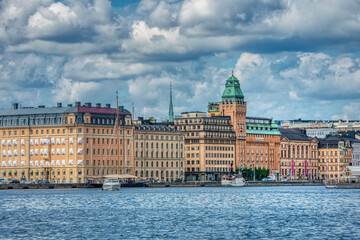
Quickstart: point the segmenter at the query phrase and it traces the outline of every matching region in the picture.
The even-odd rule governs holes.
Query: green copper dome
[[[226,101],[243,102],[244,100],[244,96],[241,90],[239,80],[233,75],[231,75],[227,80],[226,82],[225,89],[222,96],[222,101]]]

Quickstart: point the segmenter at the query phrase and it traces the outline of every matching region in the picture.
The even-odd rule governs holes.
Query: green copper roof
[[[259,123],[246,123],[246,133],[249,134],[255,134],[274,135],[281,135],[278,125],[272,120],[271,124]]]
[[[231,75],[227,80],[226,82],[225,89],[222,96],[222,100],[225,101],[239,101],[243,102],[244,100],[244,96],[241,90],[239,80],[233,75]]]
[[[274,129],[279,129],[278,125],[277,125],[273,119],[271,119],[271,128]]]

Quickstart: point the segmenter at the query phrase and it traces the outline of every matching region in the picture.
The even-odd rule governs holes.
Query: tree
[[[241,170],[237,168],[236,170],[236,174],[237,173],[241,172],[245,180],[249,181],[253,181],[254,179],[254,172],[250,169],[248,169],[246,168],[241,171]],[[267,177],[269,174],[269,169],[265,169],[257,168],[255,170],[255,175],[256,173],[255,179],[259,181],[263,178]]]

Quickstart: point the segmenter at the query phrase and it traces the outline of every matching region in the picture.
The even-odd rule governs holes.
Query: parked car
[[[286,177],[281,180],[283,182],[289,181],[288,180],[288,179]]]
[[[20,180],[15,179],[11,181],[10,182],[10,183],[15,184],[20,183]]]
[[[273,181],[269,178],[264,178],[260,181],[265,182]]]

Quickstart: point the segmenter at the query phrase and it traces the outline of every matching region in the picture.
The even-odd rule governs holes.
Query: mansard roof
[[[281,134],[281,139],[287,138],[288,140],[301,141],[311,141],[314,139],[306,135],[304,130],[298,129],[278,128]]]

